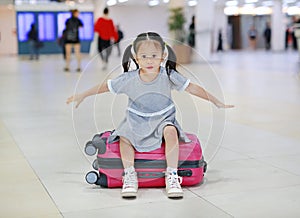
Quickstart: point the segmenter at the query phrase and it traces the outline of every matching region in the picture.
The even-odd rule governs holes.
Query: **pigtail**
[[[177,71],[176,68],[177,62],[176,64],[177,59],[176,55],[172,48],[168,45],[166,45],[166,49],[168,50],[168,55],[167,60],[165,66],[166,70],[168,75],[170,75],[171,71],[173,70]]]
[[[136,61],[133,56],[131,51],[132,49],[132,45],[130,45],[125,49],[122,60],[122,64],[124,72],[128,72],[130,67],[131,61],[131,60],[135,63],[136,67],[136,68],[140,68],[139,67]]]

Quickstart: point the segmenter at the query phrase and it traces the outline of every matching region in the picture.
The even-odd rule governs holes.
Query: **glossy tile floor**
[[[92,169],[93,157],[86,156],[83,151],[84,145],[95,133],[112,128],[122,119],[126,103],[124,96],[115,96],[109,93],[86,99],[78,109],[64,103],[66,98],[77,90],[82,91],[101,81],[108,76],[112,77],[120,73],[119,59],[114,53],[108,70],[103,72],[99,58],[91,58],[85,54],[82,64],[84,72],[79,74],[75,72],[76,65],[73,61],[74,72],[66,73],[62,71],[64,64],[60,55],[41,56],[39,61],[30,61],[23,57],[0,57],[0,176],[0,217],[32,218],[59,217],[73,218],[104,217],[162,217],[166,218],[185,217],[206,217],[219,218],[230,217],[295,218],[300,216],[300,85],[298,53],[290,51],[279,53],[260,51],[243,51],[217,54],[211,65],[205,64],[194,53],[195,61],[191,64],[183,66],[182,72],[220,98],[237,107],[228,110],[216,109],[209,103],[191,96],[186,93],[174,93],[179,120],[185,130],[197,134],[200,138],[208,165],[208,169],[203,183],[194,187],[184,187],[185,197],[181,200],[171,200],[167,198],[163,188],[140,189],[136,200],[125,200],[120,197],[120,189],[106,189],[87,184],[85,180],[85,174]]]

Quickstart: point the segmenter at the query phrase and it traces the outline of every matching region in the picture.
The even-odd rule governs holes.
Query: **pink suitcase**
[[[94,136],[92,140],[87,143],[85,147],[85,153],[91,156],[97,153],[97,158],[93,163],[93,168],[97,171],[91,171],[86,174],[86,181],[89,183],[111,188],[116,187],[122,187],[122,182],[123,166],[120,158],[119,143],[117,142],[109,144],[107,139],[111,135],[112,131],[108,131]],[[181,143],[180,146],[178,169],[179,176],[182,176],[182,186],[190,186],[198,184],[202,181],[207,165],[203,158],[200,144],[198,138],[192,134],[186,134],[192,141],[189,143]],[[165,152],[165,146],[163,142],[162,147],[151,152],[136,152],[135,157],[135,166],[138,176],[139,187],[164,187],[165,185],[164,172],[166,168]]]

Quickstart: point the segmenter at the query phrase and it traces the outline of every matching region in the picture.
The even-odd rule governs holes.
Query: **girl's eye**
[[[146,59],[148,57],[145,55],[140,56],[144,59]]]
[[[157,55],[153,54],[152,57],[153,58],[157,58]]]

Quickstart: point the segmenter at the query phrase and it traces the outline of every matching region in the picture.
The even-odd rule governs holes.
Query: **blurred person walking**
[[[66,60],[66,51],[65,47],[66,35],[66,29],[64,29],[62,33],[61,38],[60,36],[57,40],[57,44],[62,48],[62,52],[64,60]]]
[[[81,56],[80,51],[81,45],[80,47],[79,28],[83,26],[83,22],[78,18],[79,14],[79,10],[75,9],[70,11],[72,15],[71,18],[67,19],[65,24],[66,26],[65,41],[66,61],[66,65],[64,69],[67,72],[71,71],[70,70],[70,63],[72,48],[74,49],[75,54],[77,61],[77,67],[76,71],[81,73]]]
[[[217,52],[222,51],[223,51],[223,42],[222,31],[223,30],[219,29],[218,34],[218,41]]]
[[[267,22],[266,25],[266,27],[264,31],[265,45],[266,50],[270,50],[271,48],[271,30],[269,22]]]
[[[113,20],[109,17],[109,12],[108,8],[104,8],[102,17],[98,18],[94,26],[94,30],[98,35],[98,51],[100,54],[101,59],[103,63],[103,68],[101,69],[106,70],[110,55],[112,50],[111,43],[111,39],[113,38],[115,43],[116,42],[118,41],[118,33],[114,25],[114,24]]]
[[[40,49],[39,43],[40,45],[39,41],[38,32],[36,28],[35,23],[32,23],[31,26],[31,28],[27,34],[27,37],[29,46],[30,60],[33,60],[35,58],[37,61],[39,58],[39,47]]]
[[[257,35],[257,31],[254,25],[252,25],[249,30],[248,33],[250,48],[254,50],[256,49]]]
[[[119,58],[121,55],[120,42],[124,37],[124,35],[122,31],[121,30],[119,25],[117,25],[118,40],[115,42],[115,46],[117,47],[118,55]]]
[[[190,47],[195,48],[195,16],[192,16],[192,20],[190,26],[189,24],[189,29],[188,42],[189,46],[192,46]]]

